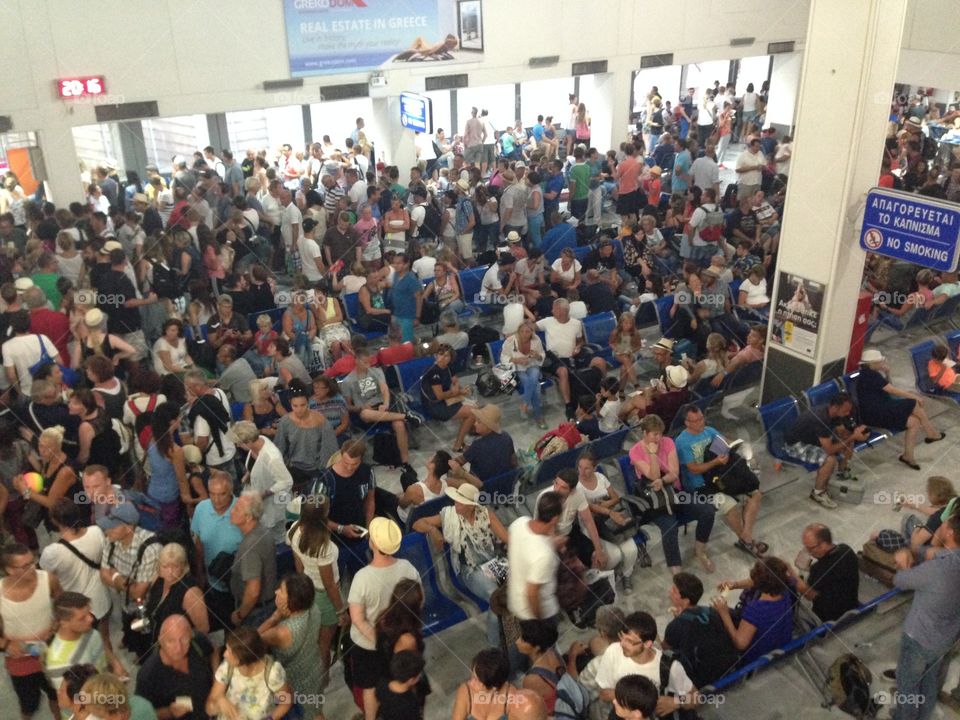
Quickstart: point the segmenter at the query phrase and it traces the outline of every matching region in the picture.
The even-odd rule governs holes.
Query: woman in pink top
[[[671,500],[675,498],[675,491],[680,488],[678,455],[673,440],[663,435],[665,429],[663,421],[656,414],[649,414],[641,420],[640,427],[643,433],[642,439],[629,450],[629,458],[637,477],[636,494],[642,498],[650,490],[653,495],[669,502],[667,507],[649,510],[642,515],[641,523],[655,525],[659,528],[666,562],[673,575],[681,571],[681,556],[679,548],[676,508]],[[697,522],[698,541],[696,545],[698,557],[705,557],[706,541],[700,543],[699,538],[702,522]],[[705,528],[707,540],[713,525],[710,521],[710,528]]]
[[[740,367],[756,361],[762,361],[764,357],[765,337],[766,331],[765,327],[759,326],[755,326],[750,329],[747,338],[747,345],[737,353],[730,361],[725,370],[725,374],[730,374]]]

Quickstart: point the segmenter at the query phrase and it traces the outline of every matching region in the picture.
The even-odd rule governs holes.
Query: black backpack
[[[425,218],[420,230],[420,237],[424,239],[426,231],[426,237],[439,238],[443,218],[441,211],[435,202],[431,201],[425,204]]]
[[[848,653],[838,657],[829,668],[827,682],[827,689],[834,704],[842,711],[856,718],[870,718],[875,717],[879,708],[872,698],[871,691],[872,674],[863,661],[856,655]]]
[[[671,651],[661,651],[659,671],[660,681],[659,691],[661,696],[672,696],[675,694],[668,691],[670,671],[674,662],[681,662],[679,658]],[[679,709],[670,714],[658,717],[671,718],[675,720],[699,720],[699,716],[696,710],[692,709]]]
[[[685,622],[697,625],[698,631],[692,636],[696,638],[695,647],[688,649],[676,648],[684,653],[680,657],[687,672],[696,687],[702,688],[715,682],[736,667],[738,656],[726,632],[718,615],[710,608],[697,608],[696,612],[705,614],[706,622],[689,611],[684,612],[677,616],[677,622]]]
[[[159,298],[168,299],[176,299],[181,295],[181,291],[179,279],[175,270],[163,262],[151,261],[153,272],[152,288]]]

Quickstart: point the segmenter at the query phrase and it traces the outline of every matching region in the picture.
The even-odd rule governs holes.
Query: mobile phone
[[[369,533],[368,529],[362,526],[356,525],[351,525],[352,529],[362,537],[366,537]]]
[[[684,352],[681,355],[682,362],[688,360],[688,356],[686,352]]]
[[[174,704],[179,705],[183,707],[189,708],[192,713],[193,709],[193,705],[192,700],[190,696],[177,696],[174,701]]]

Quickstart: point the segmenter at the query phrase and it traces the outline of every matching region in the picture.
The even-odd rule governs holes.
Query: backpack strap
[[[74,555],[92,569],[99,570],[100,566],[90,558],[79,550],[72,543],[62,538],[57,542],[65,547]],[[112,550],[111,555],[109,559],[112,559]]]
[[[149,546],[160,542],[160,538],[153,534],[142,543],[137,552],[136,558],[131,570],[128,580],[127,586],[125,590],[125,603],[129,604],[130,600],[130,586],[135,578],[143,559],[145,552]]]

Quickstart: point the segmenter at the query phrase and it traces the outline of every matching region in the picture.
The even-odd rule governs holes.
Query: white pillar
[[[774,55],[770,82],[769,103],[766,110],[766,124],[776,126],[780,129],[791,128],[794,124],[796,111],[798,90],[803,62],[803,55],[799,52]]]
[[[877,183],[886,128],[890,94],[895,78],[908,0],[812,0],[797,107],[795,139],[774,290],[774,303],[781,273],[792,273],[826,286],[815,353],[810,358],[768,340],[762,397],[765,402],[841,374],[850,343],[865,254],[859,247],[856,232],[857,218],[866,192]]]
[[[371,135],[374,139],[377,160],[382,160],[388,165],[395,165],[399,168],[401,183],[406,182],[409,169],[416,163],[415,134],[400,125],[400,106],[398,94],[382,98],[372,98],[373,116],[371,120]]]
[[[65,207],[70,203],[77,200],[84,202],[76,149],[71,125],[61,122],[53,122],[48,118],[41,131],[37,133],[38,144],[43,154],[46,176],[47,199],[60,207]]]

